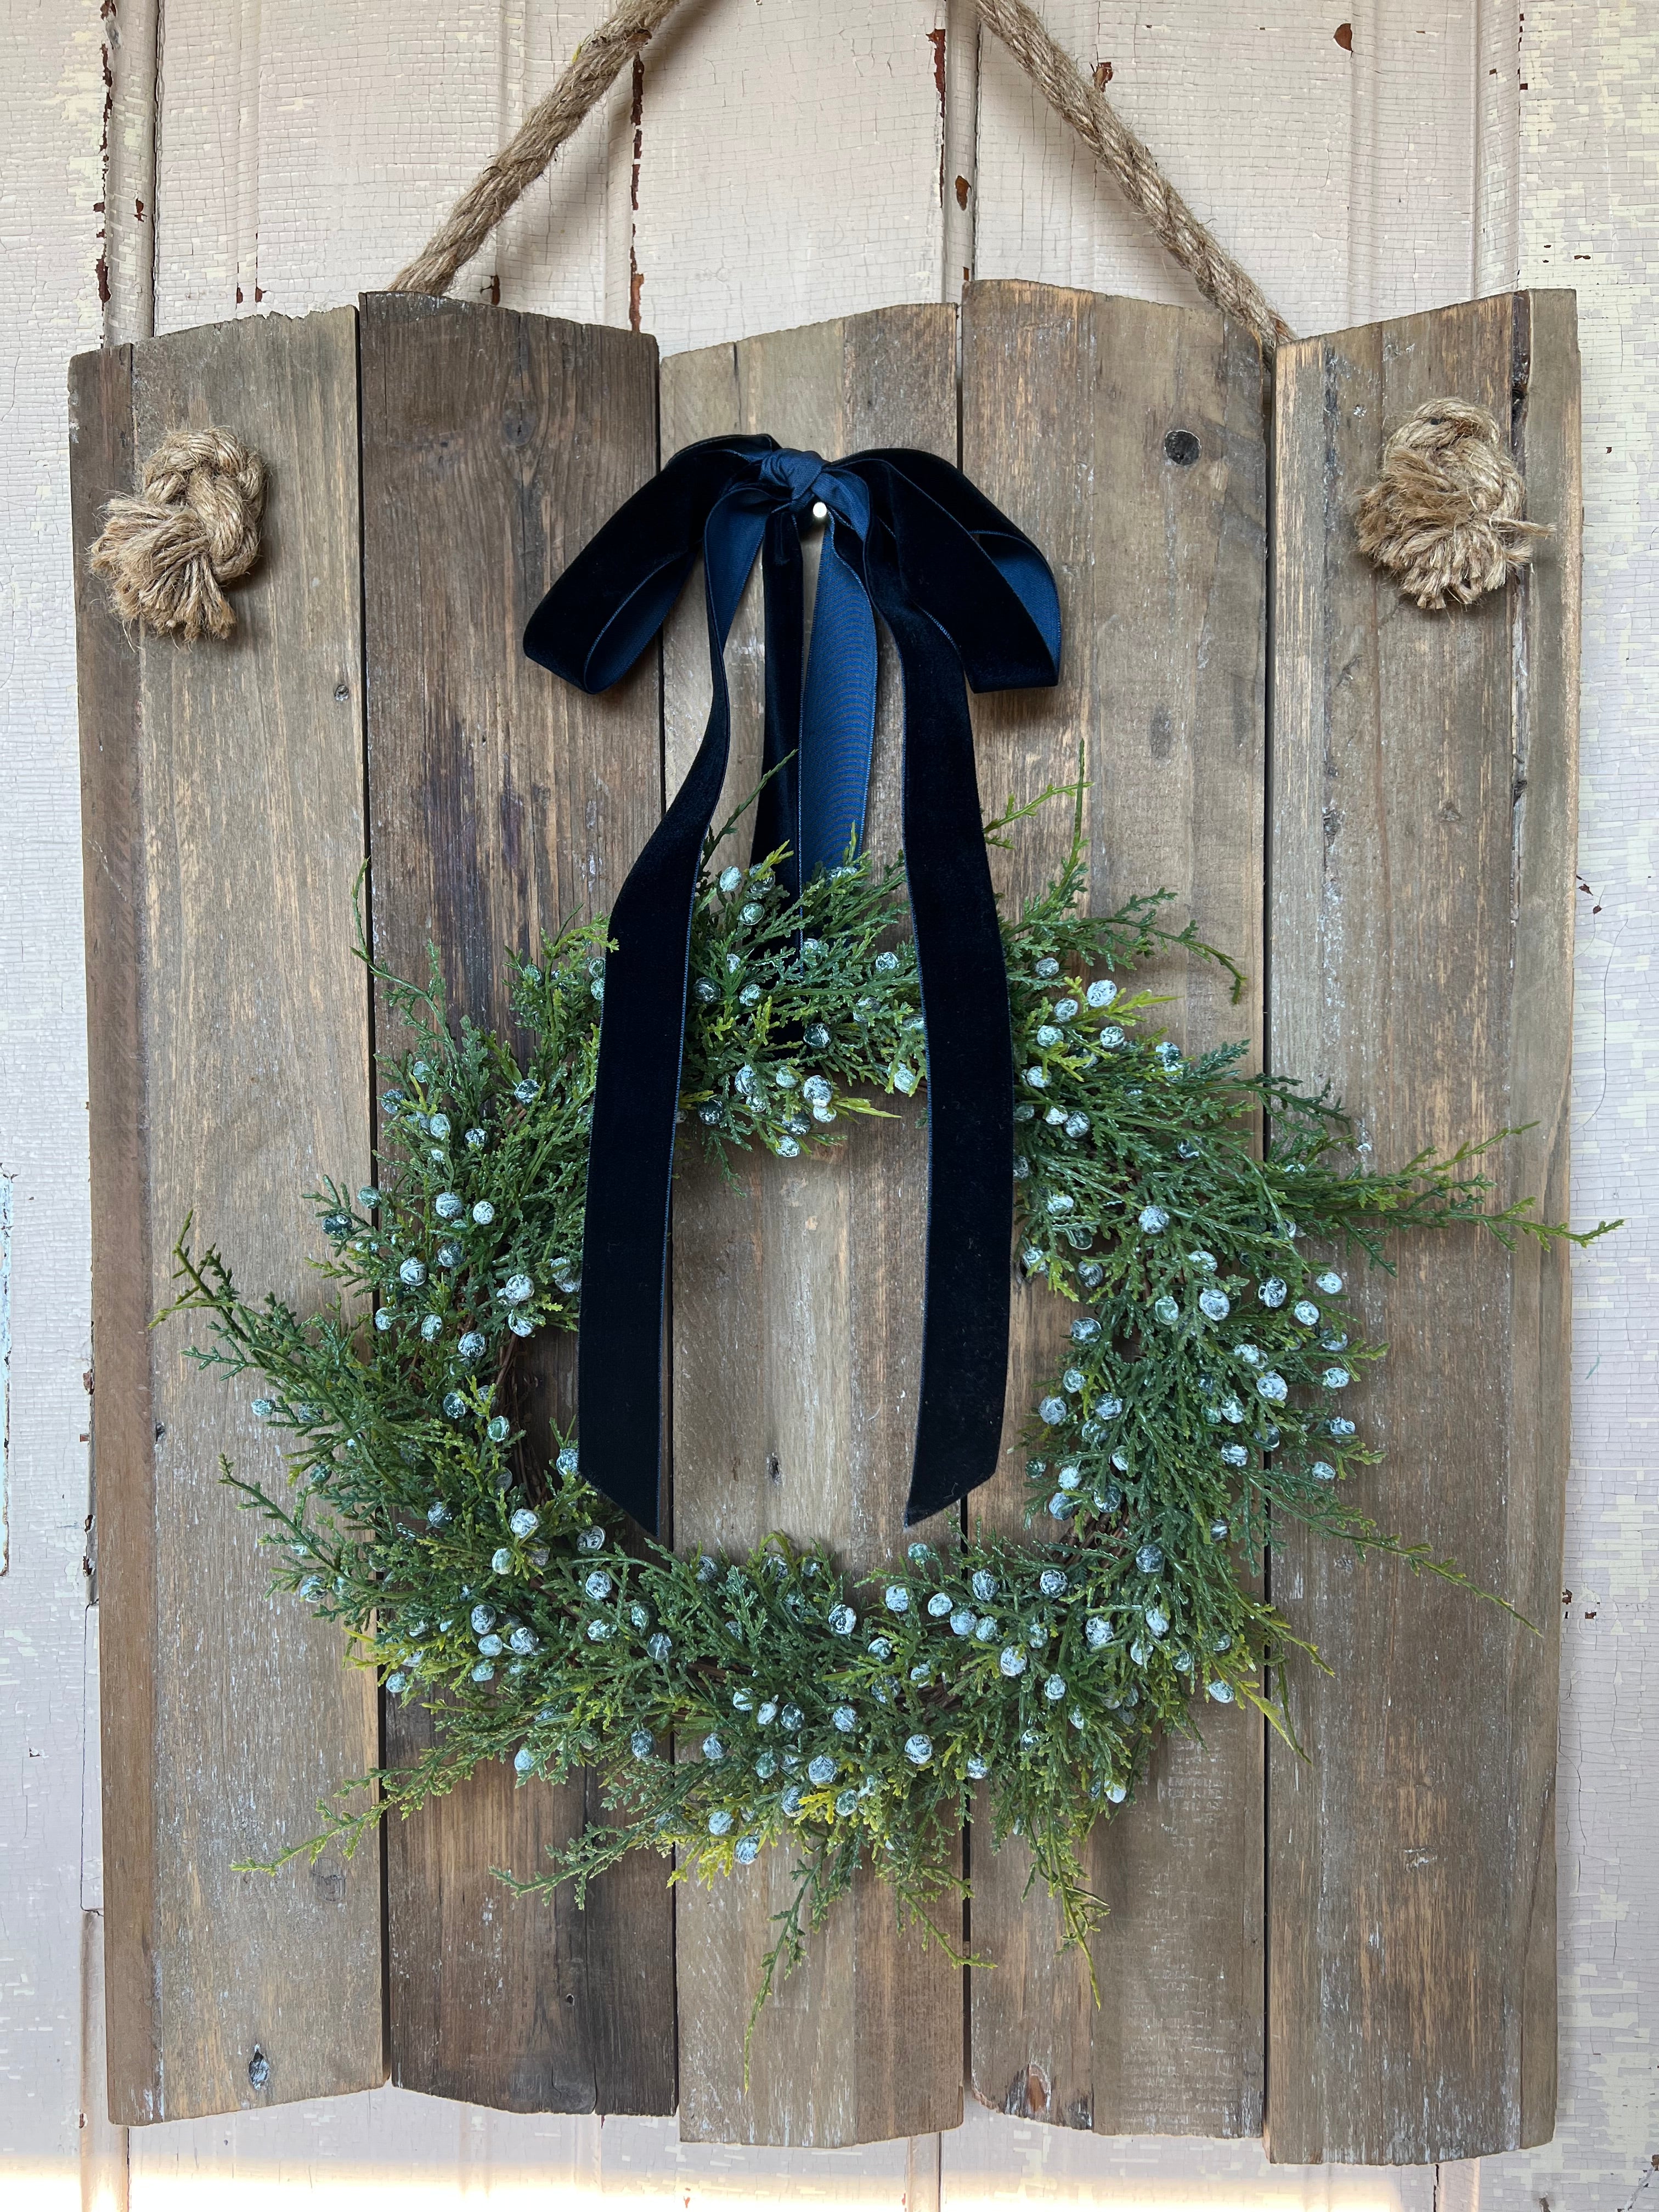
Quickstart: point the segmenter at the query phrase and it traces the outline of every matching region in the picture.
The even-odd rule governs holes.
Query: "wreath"
[[[525,1352],[544,1331],[574,1329],[606,933],[605,920],[568,925],[513,966],[512,1004],[529,1053],[448,1013],[436,954],[424,985],[396,978],[357,945],[412,1042],[390,1061],[376,1182],[314,1194],[332,1301],[306,1319],[277,1297],[246,1303],[217,1250],[177,1246],[178,1310],[210,1317],[202,1367],[264,1379],[252,1413],[287,1438],[286,1495],[223,1471],[280,1556],[275,1583],[343,1628],[389,1694],[431,1711],[436,1741],[411,1764],[366,1774],[322,1806],[322,1830],[271,1863],[356,1843],[393,1808],[405,1817],[489,1760],[510,1759],[525,1786],[596,1768],[609,1814],[515,1891],[576,1887],[640,1846],[674,1856],[673,1878],[737,1875],[774,1844],[796,1853],[796,1884],[763,1972],[756,2009],[863,1865],[893,1887],[902,1911],[959,1960],[936,1902],[960,1890],[951,1845],[978,1790],[997,1841],[1020,1835],[1079,1942],[1104,1909],[1086,1887],[1081,1851],[1095,1822],[1130,1802],[1160,1731],[1195,1729],[1205,1705],[1250,1705],[1288,1734],[1279,1664],[1301,1642],[1256,1587],[1274,1528],[1292,1522],[1468,1586],[1456,1565],[1386,1534],[1344,1500],[1346,1480],[1376,1457],[1341,1407],[1350,1381],[1386,1348],[1362,1340],[1333,1251],[1381,1264],[1389,1233],[1473,1219],[1502,1241],[1590,1241],[1515,1205],[1492,1212],[1480,1157],[1506,1133],[1383,1174],[1346,1164],[1350,1125],[1329,1097],[1241,1067],[1242,1042],[1188,1056],[1161,1032],[1135,964],[1174,949],[1242,972],[1188,927],[1164,927],[1165,892],[1087,914],[1079,787],[1072,852],[1054,882],[1002,924],[1018,1073],[1017,1240],[1019,1277],[1076,1304],[1066,1361],[1034,1408],[1025,1542],[978,1531],[948,1547],[921,1542],[856,1586],[821,1545],[800,1549],[778,1534],[746,1557],[681,1556],[634,1531],[583,1479],[575,1436],[528,1437],[512,1412]],[[717,1162],[758,1146],[787,1158],[835,1147],[885,1098],[925,1093],[927,1052],[901,866],[854,857],[788,896],[773,857],[702,877],[694,918],[680,1121]],[[989,824],[995,842],[1043,799]]]

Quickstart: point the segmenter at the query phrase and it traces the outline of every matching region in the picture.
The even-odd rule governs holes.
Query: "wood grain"
[[[1234,1008],[1214,968],[1182,955],[1152,964],[1152,981],[1171,995],[1169,1028],[1189,1048],[1260,1031],[1263,886],[1266,390],[1258,347],[1212,309],[1164,307],[1038,285],[999,282],[969,285],[963,308],[963,467],[1047,553],[1060,583],[1064,637],[1059,692],[1003,695],[975,702],[982,791],[1021,799],[1087,774],[1091,908],[1109,912],[1137,891],[1170,890],[1175,927],[1194,917],[1206,939],[1229,950],[1252,977],[1252,999]],[[973,1941],[999,1962],[972,1980],[972,2085],[981,2100],[1008,2112],[1110,2133],[1255,2134],[1261,2124],[1262,2060],[1262,1753],[1260,1725],[1237,1711],[1206,1723],[1205,1740],[1166,1742],[1132,1807],[1096,1831],[1088,1871],[1111,1913],[1091,1947],[1103,2001],[1095,2007],[1081,1955],[1058,1951],[1058,1919],[1041,1885],[1028,1895],[1029,1853],[1015,1840],[992,1853],[988,1823],[972,1834]],[[1011,1535],[1024,1525],[1024,1426],[1065,1341],[1069,1310],[1039,1290],[1017,1289],[1003,1470],[969,1509]],[[1001,869],[1004,899],[1031,895],[1058,872],[1072,830],[1063,800],[1020,830]]]
[[[421,974],[434,944],[449,981],[451,1016],[508,1024],[502,948],[526,951],[568,915],[604,910],[658,817],[661,801],[658,680],[653,660],[603,698],[587,700],[523,659],[523,623],[554,577],[655,465],[655,344],[630,335],[466,304],[380,295],[362,302],[368,754],[375,949],[396,973]],[[389,2002],[393,2078],[406,2086],[514,2110],[665,2113],[674,2106],[672,1917],[662,1863],[643,1853],[594,1884],[586,1907],[514,1899],[490,1871],[502,1866],[526,1876],[599,1810],[591,1781],[519,1789],[501,1765],[392,1829],[388,1850]],[[559,1343],[531,1376],[520,1414],[536,1432],[574,1413],[574,1346]],[[387,1704],[387,1756],[410,1758],[428,1740],[427,1716]],[[382,1006],[376,1042],[384,1052],[396,1042]]]
[[[1496,1158],[1504,1198],[1534,1194],[1550,1219],[1566,1216],[1580,497],[1577,345],[1570,294],[1509,295],[1315,340],[1280,352],[1277,438],[1271,1053],[1276,1070],[1332,1081],[1353,1103],[1364,1156],[1382,1166],[1508,1126],[1533,1125]],[[1569,1270],[1564,1252],[1515,1254],[1474,1228],[1400,1244],[1394,1278],[1354,1270],[1356,1303],[1391,1355],[1348,1409],[1387,1461],[1355,1482],[1356,1504],[1408,1539],[1424,1538],[1538,1625],[1539,1635],[1457,1590],[1286,1534],[1273,1594],[1335,1671],[1294,1670],[1289,1694],[1306,1762],[1274,1746],[1270,1769],[1269,2147],[1275,2160],[1462,2160],[1547,2139],[1554,2115],[1554,1757],[1560,1551],[1569,1397]],[[1533,514],[1555,528],[1526,579],[1464,611],[1432,617],[1407,604],[1356,555],[1346,505],[1375,471],[1385,431],[1422,400],[1445,392],[1474,398],[1512,423]]]
[[[344,311],[307,319],[212,327],[76,362],[71,382],[78,576],[103,499],[131,483],[134,462],[173,427],[222,422],[259,446],[272,473],[261,565],[236,597],[236,637],[193,652],[170,640],[125,641],[100,593],[82,582],[79,613],[87,865],[101,1591],[110,1656],[103,1670],[110,2112],[129,2124],[336,2094],[382,2080],[379,1855],[264,1876],[232,1872],[234,1861],[267,1858],[313,1831],[316,1801],[375,1761],[373,1688],[343,1663],[337,1632],[269,1592],[255,1528],[217,1479],[222,1451],[242,1475],[282,1485],[281,1453],[236,1394],[185,1360],[190,1323],[144,1331],[170,1293],[170,1244],[193,1209],[198,1243],[216,1242],[250,1292],[270,1287],[304,1309],[315,1225],[303,1196],[325,1174],[367,1167],[368,1004],[350,957],[350,885],[362,852],[355,318]]]
[[[744,1549],[778,1528],[801,1540],[826,1539],[852,1572],[866,1572],[902,1545],[919,1371],[927,1152],[915,1115],[863,1129],[842,1158],[794,1164],[769,1157],[744,1163],[735,1189],[697,1161],[684,1162],[676,1186],[674,1256],[674,1511],[677,1543]],[[757,2143],[850,2144],[957,2125],[961,2115],[961,1978],[938,1951],[897,1930],[890,1891],[863,1879],[762,2016],[752,2043],[750,2089],[743,2093],[743,2037],[760,1965],[790,1889],[787,1855],[775,1850],[730,1881],[678,1891],[682,2138]],[[955,455],[954,313],[933,307],[890,310],[670,359],[663,368],[664,454],[720,431],[762,431],[833,458],[874,444],[908,444]],[[665,664],[665,738],[671,787],[690,763],[708,711],[705,630],[694,605],[671,628]],[[761,750],[758,584],[752,585],[729,647],[735,737],[728,805],[755,787]],[[900,708],[896,665],[884,635],[867,843],[881,854],[899,849]],[[922,1526],[924,1537],[954,1534],[953,1515]],[[751,830],[745,821],[733,844],[745,861]]]
[[[126,1808],[122,1824],[104,1844],[105,1998],[110,2114],[143,2117],[161,2075],[161,2021],[147,1965],[155,1941],[156,1863],[154,1776],[155,1706],[154,1420],[148,1331],[151,1275],[139,964],[141,805],[137,657],[86,570],[85,552],[98,535],[104,501],[136,486],[131,348],[77,356],[70,376],[72,526],[75,559],[88,1037],[93,1374],[90,1520],[107,1560],[100,1587],[100,1632],[124,1663],[101,1696],[102,1786]]]

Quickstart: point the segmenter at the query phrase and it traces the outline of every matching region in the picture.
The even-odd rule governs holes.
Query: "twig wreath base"
[[[1527,1201],[1492,1212],[1480,1143],[1383,1175],[1342,1165],[1349,1125],[1328,1098],[1240,1068],[1241,1043],[1188,1058],[1153,1025],[1157,999],[1118,975],[1170,947],[1237,969],[1194,933],[1162,927],[1163,893],[1089,915],[1080,829],[1060,877],[1004,928],[1016,1053],[1019,1272],[1076,1304],[1066,1364],[1041,1397],[1030,1431],[1029,1540],[917,1543],[870,1583],[851,1585],[826,1551],[774,1538],[744,1558],[688,1557],[622,1536],[621,1516],[582,1480],[574,1437],[527,1436],[514,1413],[526,1350],[544,1331],[574,1328],[606,924],[572,924],[514,967],[513,1006],[532,1043],[522,1066],[499,1037],[448,1020],[438,965],[416,986],[367,960],[415,1042],[390,1065],[379,1183],[317,1194],[333,1303],[307,1321],[276,1297],[246,1304],[216,1251],[178,1247],[179,1310],[211,1317],[203,1366],[264,1378],[253,1413],[289,1437],[290,1495],[224,1475],[269,1522],[279,1585],[342,1627],[390,1693],[433,1712],[438,1741],[411,1765],[365,1775],[323,1807],[322,1832],[273,1863],[356,1843],[393,1808],[405,1817],[489,1760],[510,1759],[525,1784],[595,1767],[610,1814],[515,1890],[576,1887],[638,1846],[674,1856],[674,1878],[737,1875],[774,1844],[797,1854],[797,1885],[765,1965],[756,2009],[863,1865],[892,1885],[901,1909],[957,1958],[936,1905],[955,1890],[952,1839],[981,1790],[996,1843],[1020,1835],[1079,1942],[1104,1909],[1085,1886],[1081,1850],[1096,1820],[1130,1801],[1159,1732],[1194,1729],[1206,1705],[1249,1705],[1287,1728],[1264,1673],[1299,1642],[1251,1586],[1275,1522],[1294,1522],[1463,1583],[1459,1570],[1345,1506],[1344,1480],[1374,1458],[1341,1409],[1347,1383],[1385,1347],[1360,1341],[1339,1271],[1310,1244],[1380,1261],[1386,1233],[1474,1219],[1504,1241],[1589,1237],[1534,1220]],[[706,878],[694,921],[682,1121],[716,1159],[758,1146],[789,1158],[841,1143],[854,1122],[926,1087],[925,1036],[901,870],[862,859],[817,878],[792,908],[766,862]],[[995,842],[1043,800],[989,825]]]

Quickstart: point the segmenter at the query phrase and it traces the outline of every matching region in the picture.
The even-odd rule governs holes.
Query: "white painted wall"
[[[88,1504],[88,1223],[73,607],[70,591],[64,364],[70,350],[97,343],[101,318],[95,276],[103,96],[96,1],[6,0],[0,15],[0,1174],[12,1179],[10,1408],[6,1442],[9,1545],[0,1601],[0,2203],[14,2173],[26,2178],[28,2203],[79,2204],[83,1667],[87,1589],[81,1568]]]
[[[1576,1212],[1628,1217],[1627,1230],[1586,1255],[1576,1272],[1574,1447],[1566,1534],[1559,1803],[1563,2091],[1556,2142],[1547,2151],[1486,2163],[1480,2212],[1659,2208],[1659,1498],[1656,1384],[1659,1382],[1659,1263],[1653,1212],[1659,1189],[1659,1061],[1653,1047],[1659,968],[1659,11],[1633,3],[1528,6],[1521,58],[1522,282],[1577,288],[1583,364],[1585,530],[1581,812],[1573,1141]]]
[[[96,1817],[84,1722],[93,1640],[82,1574],[88,1336],[85,1071],[63,368],[78,347],[267,308],[301,313],[388,278],[602,11],[590,0],[0,0],[0,1174],[14,1179],[9,1552],[0,1608],[0,2205],[160,2208],[614,2202],[669,2205],[820,2201],[967,2210],[1018,2198],[1131,2205],[1348,2206],[1406,2212],[1659,2212],[1658,1723],[1645,1711],[1655,1553],[1655,1068],[1656,431],[1659,429],[1659,14],[1648,1],[1436,0],[1192,0],[1156,12],[1109,0],[1041,0],[1048,21],[1086,64],[1112,63],[1111,97],[1299,331],[1328,328],[1522,282],[1577,286],[1584,344],[1587,509],[1576,1212],[1632,1218],[1580,1267],[1561,1773],[1563,2102],[1556,2143],[1529,2155],[1412,2173],[1267,2168],[1251,2146],[1095,2140],[974,2112],[957,2134],[857,2153],[775,2154],[679,2147],[672,2123],[510,2118],[389,2091],[310,2107],[116,2135],[100,2118]],[[995,49],[986,52],[975,111],[968,0],[689,0],[644,66],[635,204],[631,86],[624,81],[458,289],[592,319],[626,320],[631,292],[667,350],[896,301],[935,296],[971,253],[978,269],[1180,300],[1188,291]],[[942,114],[933,40],[949,13],[951,113]],[[940,179],[974,184],[965,214]]]

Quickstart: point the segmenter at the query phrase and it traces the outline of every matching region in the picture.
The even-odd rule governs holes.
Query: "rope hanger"
[[[1425,611],[1470,604],[1523,568],[1548,528],[1525,520],[1525,488],[1502,425],[1468,400],[1438,397],[1422,404],[1389,439],[1382,474],[1356,505],[1360,549]],[[145,465],[142,493],[112,500],[90,564],[108,583],[115,609],[127,625],[193,641],[204,631],[225,639],[235,624],[222,586],[244,577],[256,563],[264,490],[264,463],[225,431],[175,434]],[[1268,359],[1295,335],[1246,270],[1218,242],[1161,172],[1155,158],[1024,0],[976,0],[980,19],[1002,42],[1057,115],[1074,131],[1206,299],[1252,332]],[[683,0],[619,0],[512,138],[459,198],[421,253],[392,279],[391,290],[441,296]]]
[[[1249,329],[1267,352],[1295,335],[1247,272],[1220,245],[1163,174],[1153,155],[1053,37],[1025,0],[978,0],[979,18],[1004,44],[1054,110],[1078,135],[1207,300]],[[674,11],[682,0],[623,0],[580,46],[556,85],[532,112],[509,144],[491,161],[462,195],[422,252],[393,278],[391,290],[442,295],[529,186],[538,179],[620,74]]]

